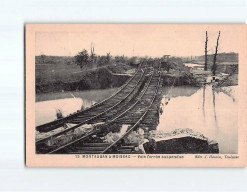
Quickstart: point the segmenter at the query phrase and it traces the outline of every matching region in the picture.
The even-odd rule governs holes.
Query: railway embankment
[[[57,78],[51,80],[46,78],[42,80],[36,79],[36,94],[48,93],[52,92],[75,91],[79,91],[95,89],[102,89],[117,88],[121,86],[132,76],[134,71],[130,71],[136,69],[132,69],[124,72],[117,72],[107,67],[96,69],[89,71],[84,72],[80,72],[73,74],[68,78],[65,79],[61,78],[55,79]],[[162,86],[185,86],[183,85],[192,86],[198,86],[200,83],[200,79],[198,79],[198,75],[193,75],[189,70],[178,70],[172,69],[168,72],[163,70],[162,73]],[[237,85],[238,81],[238,74],[236,73],[231,75],[224,81],[224,86],[228,86]]]

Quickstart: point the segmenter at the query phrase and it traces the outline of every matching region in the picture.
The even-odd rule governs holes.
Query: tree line
[[[81,50],[83,51],[78,52],[78,54],[74,56],[74,62],[81,68],[92,65],[102,66],[114,64],[118,64],[131,65],[135,60],[142,61],[147,61],[151,64],[157,62],[155,61],[160,61],[163,59],[161,58],[152,58],[147,56],[145,57],[135,57],[137,56],[129,57],[123,55],[121,56],[112,56],[110,52],[109,52],[105,55],[96,55],[94,52],[94,47],[91,46],[91,51],[90,55],[86,49]]]
[[[109,52],[105,55],[96,55],[92,50],[90,55],[86,49],[84,49],[76,55],[74,56],[74,60],[75,64],[76,64],[82,68],[85,66],[91,65],[94,64],[98,66],[103,66],[113,64],[114,62],[117,63],[128,63],[128,57],[122,56],[117,56],[113,57]]]

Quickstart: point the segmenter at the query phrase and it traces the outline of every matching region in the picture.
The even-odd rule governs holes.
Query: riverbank
[[[74,57],[54,56],[35,56],[35,78],[36,94],[48,93],[53,92],[74,91],[78,91],[99,89],[116,88],[122,85],[132,76],[136,69],[136,67],[129,64],[127,59],[123,62],[114,60],[108,63],[102,64],[96,63],[90,63],[80,68],[75,62]]]
[[[175,71],[177,72],[167,73],[163,73],[162,76],[162,81],[163,79],[162,85],[163,87],[170,86],[185,86],[189,85],[192,86],[196,86],[196,80],[194,76],[188,71]]]
[[[57,63],[50,63],[36,64],[36,94],[41,94],[63,92],[71,92],[88,90],[105,89],[117,88],[121,86],[134,74],[136,67],[125,64],[111,64],[99,67],[93,65],[80,69],[77,65],[68,63],[64,60],[62,60]],[[201,86],[201,80],[205,79],[204,75],[193,74],[193,70],[200,69],[202,65],[198,64],[183,64],[182,60],[176,59],[171,59],[171,65],[169,70],[167,72],[166,67],[162,67],[162,86]],[[233,86],[238,84],[238,65],[219,65],[217,71],[225,73],[231,75],[221,84],[224,86]]]
[[[234,86],[238,85],[238,74],[236,73],[231,75],[219,86]]]
[[[43,97],[45,97],[45,94],[54,93],[54,99],[56,99],[56,93],[63,92],[72,92],[76,94],[78,92],[90,90],[111,89],[117,88],[123,85],[132,75],[130,74],[116,74],[112,72],[105,68],[101,68],[90,72],[80,73],[74,79],[67,82],[63,81],[52,81],[48,83],[36,83],[36,94],[44,94]],[[171,86],[200,86],[200,79],[196,76],[187,71],[172,70],[168,73],[165,71],[162,72],[162,87]],[[233,86],[238,85],[238,74],[234,73],[225,79],[221,86]],[[67,98],[72,97],[69,93],[65,93]],[[41,97],[41,100],[38,99],[37,101],[43,101],[47,99]]]
[[[132,75],[124,74],[115,74],[108,70],[108,69],[104,67],[92,71],[88,71],[74,74],[70,78],[64,79],[60,79],[46,80],[41,82],[36,80],[36,94],[45,93],[55,92],[72,91],[79,91],[88,90],[99,89],[116,88],[122,86],[131,76]]]

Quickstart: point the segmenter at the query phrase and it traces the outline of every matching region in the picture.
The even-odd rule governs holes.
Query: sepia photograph
[[[98,192],[102,193],[131,192],[137,193],[188,192],[234,192],[247,191],[247,66],[247,0],[121,0],[117,1],[111,0],[44,0],[0,0],[1,29],[0,34],[1,89],[0,168],[0,191],[10,192],[56,192]]]
[[[192,25],[132,24],[85,24],[80,25],[59,25],[66,28],[63,32],[58,25],[50,25],[42,26],[34,33],[33,54],[35,75],[34,79],[35,85],[34,120],[35,126],[32,130],[36,155],[49,155],[56,156],[68,154],[72,154],[79,158],[88,154],[100,155],[105,154],[140,155],[171,154],[228,154],[230,158],[239,158],[230,154],[238,154],[239,149],[238,112],[238,96],[239,54],[241,50],[241,28],[236,29],[234,25],[200,25]],[[203,157],[199,155],[195,158]]]

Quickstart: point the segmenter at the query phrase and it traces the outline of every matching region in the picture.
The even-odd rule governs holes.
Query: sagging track
[[[89,114],[88,113],[96,111],[99,109],[106,109],[108,106],[108,108],[112,105],[113,105],[120,99],[123,94],[121,93],[128,93],[138,81],[140,77],[143,74],[142,69],[143,65],[144,67],[144,63],[142,62],[138,69],[135,73],[123,86],[119,88],[119,90],[108,98],[98,103],[97,103],[90,107],[86,109],[79,111],[78,112],[65,117],[39,126],[36,127],[36,130],[40,132],[48,132],[55,129],[63,126],[64,124],[69,123],[73,120],[79,117],[85,116],[85,119],[89,119],[92,114],[87,115]]]
[[[159,122],[153,118],[157,111],[157,104],[160,100],[159,91],[161,80],[160,66],[156,67],[148,67],[142,63],[142,64],[136,72],[135,74],[117,93],[93,107],[86,110],[88,113],[82,115],[83,111],[75,117],[70,117],[70,122],[77,125],[41,140],[36,141],[36,153],[48,153],[50,154],[55,153],[109,153],[114,152],[112,148],[116,148],[121,141],[121,140],[138,127],[149,127],[153,128]],[[117,140],[110,144],[94,141],[92,143],[88,143],[92,137],[109,132],[108,127],[116,125],[117,124],[128,124],[129,126],[125,133]],[[96,125],[96,127],[89,132],[83,135],[73,135],[74,130],[85,124],[95,124],[103,121],[105,124]],[[48,147],[46,142],[61,135],[67,135],[68,141],[60,145]],[[134,147],[133,146],[129,146],[120,146],[128,150]],[[109,108],[107,102],[114,102]],[[99,106],[97,110],[97,106]]]

